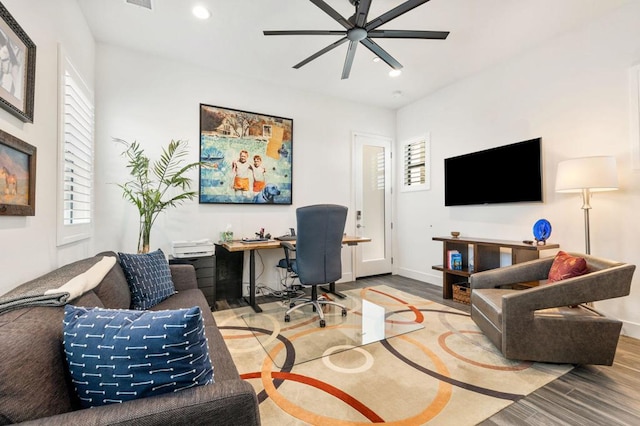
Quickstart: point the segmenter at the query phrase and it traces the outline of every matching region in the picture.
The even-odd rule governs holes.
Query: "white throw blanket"
[[[67,300],[72,300],[82,295],[97,286],[116,263],[116,257],[106,256],[99,261],[85,272],[73,278],[57,289],[52,289],[45,291],[44,295],[50,295],[64,293],[69,293],[69,296]]]

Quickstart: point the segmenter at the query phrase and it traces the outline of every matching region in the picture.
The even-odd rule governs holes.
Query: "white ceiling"
[[[262,30],[344,30],[341,26],[308,0],[150,0],[154,9],[150,10],[129,4],[124,0],[77,0],[97,41],[125,47],[196,65],[224,73],[231,73],[267,83],[394,109],[401,107],[461,78],[486,68],[605,14],[628,0],[431,0],[379,28],[450,31],[447,40],[375,40],[404,66],[402,75],[395,78],[388,77],[389,66],[382,62],[372,62],[374,55],[362,45],[358,47],[349,80],[340,80],[348,43],[343,44],[297,70],[292,66],[337,40],[341,36],[263,36]],[[372,0],[368,21],[400,4],[406,0]],[[324,0],[346,18],[353,14],[353,8],[348,0]],[[203,5],[211,11],[212,17],[205,21],[194,19],[190,9],[197,4]],[[398,90],[402,96],[393,96]]]

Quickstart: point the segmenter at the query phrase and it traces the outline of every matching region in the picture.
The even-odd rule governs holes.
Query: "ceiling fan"
[[[367,18],[372,0],[348,0],[355,8],[355,14],[347,19],[342,16],[323,0],[309,0],[345,28],[345,30],[301,30],[263,31],[265,36],[276,35],[343,35],[344,37],[322,49],[292,67],[297,69],[344,43],[349,40],[349,44],[342,74],[342,79],[348,79],[358,44],[361,43],[381,59],[394,69],[399,70],[403,67],[399,62],[371,39],[378,38],[423,39],[436,39],[445,40],[450,32],[440,31],[388,30],[377,30],[378,27],[419,6],[430,0],[409,0],[403,3],[374,19],[367,22]]]

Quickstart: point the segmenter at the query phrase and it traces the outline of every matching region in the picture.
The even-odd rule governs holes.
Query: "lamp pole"
[[[586,254],[590,254],[590,237],[589,214],[589,210],[592,208],[590,204],[590,200],[591,194],[589,188],[582,189],[583,206],[581,207],[584,211],[585,231],[585,250]]]

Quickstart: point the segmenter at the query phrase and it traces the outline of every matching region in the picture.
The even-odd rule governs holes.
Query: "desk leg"
[[[340,298],[344,298],[347,296],[335,290],[335,282],[333,282],[329,284],[329,287],[321,287],[322,290],[326,292],[331,293],[339,297]]]
[[[250,286],[249,303],[256,313],[262,312],[262,309],[257,305],[256,301],[256,297],[255,292],[256,294],[255,271],[255,249],[250,250]]]

